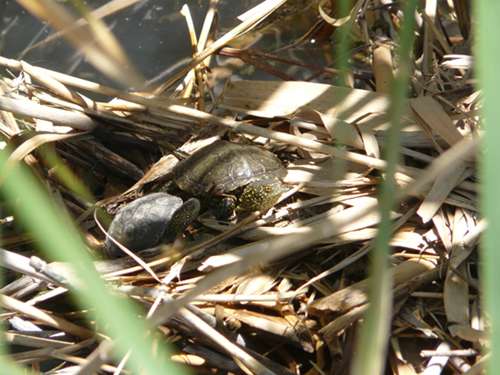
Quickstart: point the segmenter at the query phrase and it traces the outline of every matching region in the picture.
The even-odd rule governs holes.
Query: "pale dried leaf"
[[[431,358],[428,363],[425,370],[424,369],[423,375],[437,375],[441,374],[443,370],[444,370],[449,359],[449,356],[435,356]],[[443,351],[448,352],[451,348],[450,344],[443,341],[437,347],[436,351]]]
[[[461,264],[471,253],[474,249],[474,246],[477,242],[479,235],[483,232],[486,227],[486,222],[484,219],[476,225],[476,222],[471,220],[468,224],[468,232],[463,237],[459,238],[455,244],[449,260],[450,264],[455,267]]]
[[[426,223],[431,219],[439,208],[444,202],[449,193],[462,181],[466,178],[470,176],[471,172],[468,168],[470,164],[464,163],[446,171],[437,178],[422,204],[417,212],[417,214],[421,217],[423,222]]]
[[[366,241],[375,238],[379,230],[375,228],[366,228],[368,229],[363,229],[355,231],[351,231],[325,240],[321,243],[334,246],[338,246],[343,245],[350,243],[357,243]],[[391,242],[392,247],[393,246]]]
[[[26,346],[36,348],[52,347],[53,348],[61,348],[71,346],[75,342],[69,342],[53,339],[34,336],[30,336],[29,334],[25,334],[14,332],[5,332],[4,335],[5,340],[13,344]],[[12,320],[8,321],[12,324]]]
[[[452,233],[448,224],[447,219],[446,212],[441,208],[436,215],[432,218],[435,228],[446,250],[450,250],[452,245],[451,239]]]
[[[451,327],[450,328],[450,332],[455,336],[457,336],[467,341],[474,342],[485,339],[485,332],[476,330],[465,325],[455,325]]]
[[[367,308],[369,304],[363,304],[363,305],[356,307],[352,309],[346,313],[335,319],[324,327],[319,330],[319,332],[325,340],[330,340],[333,336],[337,337],[340,331],[344,330],[347,327],[360,319],[361,319]]]
[[[478,207],[476,199],[469,199],[461,195],[451,193],[445,198],[444,202],[450,205],[467,209],[473,211],[477,211]],[[400,173],[396,173],[395,177],[397,184],[403,187],[412,186],[419,181],[412,178],[407,175]],[[410,193],[416,197],[422,199],[427,195],[430,190],[430,186],[423,186],[418,189],[418,193]]]
[[[455,247],[463,244],[464,237],[474,229],[476,225],[476,221],[474,215],[470,211],[461,209],[455,209],[455,215],[453,231],[452,233],[453,237],[452,243]],[[453,253],[457,252],[457,256],[458,254],[457,249],[455,249]],[[458,266],[458,264],[453,264],[454,266]]]
[[[421,234],[413,232],[409,232],[406,230],[400,230],[395,233],[392,237],[390,241],[390,245],[394,247],[398,247],[410,249],[415,250],[421,252],[427,247],[427,243]]]
[[[359,130],[360,130],[363,141],[365,151],[367,155],[377,158],[380,158],[380,149],[377,140],[373,131],[369,128],[364,125],[358,125]]]
[[[332,18],[327,15],[321,7],[326,4],[319,4],[319,11],[324,20],[333,26],[337,27],[345,25],[346,29],[345,34],[346,36],[350,31],[357,35],[361,35],[361,31],[358,24],[355,22],[357,18],[358,13],[366,1],[362,0],[358,0],[350,11],[349,16],[343,18],[338,20]]]
[[[410,124],[403,128],[400,133],[400,146],[410,148],[430,148],[435,145],[423,131],[421,127],[415,124]],[[377,140],[382,146],[386,145],[389,132],[385,127],[377,127],[375,130],[375,136]],[[448,145],[439,135],[435,135],[434,138],[435,142],[441,147],[445,147]],[[362,125],[373,129],[372,124],[368,123],[363,118],[363,121],[357,122],[358,126]]]
[[[347,162],[337,158],[331,158],[330,157],[320,160],[309,160],[305,159],[297,160],[287,166],[288,175],[283,179],[287,183],[305,183],[306,187],[347,187],[362,186],[375,183],[375,179],[369,176],[363,177],[366,174],[367,168],[356,163]],[[325,185],[320,184],[325,183]]]
[[[438,338],[439,336],[430,329],[428,324],[424,322],[421,316],[419,309],[410,308],[414,306],[403,305],[398,314],[398,318],[403,320],[407,323],[413,328],[421,332],[426,336],[430,338]]]
[[[247,276],[241,281],[236,290],[236,294],[241,295],[257,295],[262,294],[270,290],[276,283],[276,278],[268,274],[259,274],[257,275],[251,275]]]
[[[373,48],[373,71],[375,78],[376,88],[376,92],[380,93],[389,94],[391,93],[394,78],[392,57],[391,44],[382,42],[376,43]]]
[[[432,130],[439,135],[451,146],[463,139],[463,135],[458,131],[450,118],[439,104],[432,97],[420,97],[410,100],[410,107],[418,123],[425,129]]]
[[[350,20],[350,16],[346,16],[342,18],[338,19],[333,18],[329,16],[328,15],[323,9],[321,5],[319,5],[319,12],[322,18],[329,24],[335,27],[337,27],[341,26]]]
[[[444,302],[446,314],[449,323],[452,324],[457,323],[465,326],[469,324],[469,310],[468,287],[468,283],[461,277],[451,270],[448,271],[444,286]],[[462,275],[465,275],[465,266],[462,265],[455,269]]]
[[[401,375],[418,375],[411,363],[406,360],[407,356],[403,356],[396,348],[393,343],[393,351],[389,351],[388,355],[390,364],[392,368],[394,374]],[[391,340],[391,344],[395,339],[395,338]]]
[[[318,124],[322,124],[327,129],[329,134],[337,141],[359,149],[364,149],[363,141],[361,139],[358,132],[354,126],[338,119],[332,116],[325,115],[319,112],[309,108],[298,110],[293,116],[299,118]]]
[[[261,330],[293,341],[299,341],[298,334],[296,327],[291,326],[286,320],[280,317],[272,316],[251,311],[239,310],[225,309],[225,314],[228,319],[235,319],[246,324],[255,329]]]
[[[367,302],[365,291],[370,281],[366,279],[325,297],[319,299],[308,305],[307,309],[309,313],[317,315],[322,315],[333,312],[338,313],[344,313],[354,307]],[[418,275],[435,267],[435,264],[426,260],[418,260],[410,259],[388,270],[389,274],[393,279],[394,285],[398,285]]]
[[[298,110],[306,108],[313,109],[326,115],[333,116],[348,123],[356,121],[370,114],[387,113],[390,107],[390,97],[386,95],[363,90],[316,83],[298,82],[250,81],[236,81],[229,84],[223,96],[219,105],[222,108],[243,113],[270,118],[275,117],[290,117]],[[387,124],[387,117],[383,117],[378,125]],[[409,110],[406,114],[410,114]]]
[[[296,245],[302,244],[304,247],[308,244],[319,243],[323,240],[340,234],[373,226],[379,223],[380,217],[379,212],[369,209],[377,204],[375,200],[370,203],[356,207],[349,208],[317,221],[311,225],[293,229],[291,233],[289,229],[285,228],[260,228],[244,233],[246,239],[259,232],[264,233],[268,233],[269,238],[271,233],[275,236],[283,234],[288,234],[288,236],[277,237],[265,242],[253,243],[239,247],[232,252],[226,254],[213,256],[207,259],[200,268],[200,271],[223,265],[230,264],[244,259],[251,258],[258,248],[262,251],[270,246],[270,242],[282,240],[287,242],[287,246],[283,247],[283,251],[289,251],[292,243]],[[232,226],[220,226],[217,230],[227,230]]]

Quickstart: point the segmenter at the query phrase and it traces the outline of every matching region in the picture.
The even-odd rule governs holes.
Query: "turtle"
[[[133,252],[137,252],[154,246],[159,243],[172,243],[178,233],[182,233],[193,220],[197,217],[200,210],[200,203],[195,197],[184,203],[181,198],[162,192],[149,194],[135,200],[120,210],[115,216],[109,228],[105,243],[106,255],[111,258],[116,258],[124,255],[123,251],[108,237],[110,236]]]
[[[274,154],[257,146],[240,144],[222,140],[218,140],[198,150],[190,156],[182,158],[173,170],[173,180],[180,189],[195,197],[209,200],[217,209],[216,217],[219,221],[232,218],[234,210],[266,211],[275,205],[284,190],[282,180],[287,176],[287,170]]]

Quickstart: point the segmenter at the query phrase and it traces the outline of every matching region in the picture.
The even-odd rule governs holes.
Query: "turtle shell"
[[[174,170],[174,180],[181,189],[195,196],[204,197],[211,191],[222,193],[227,193],[255,181],[277,179],[281,180],[287,175],[287,171],[274,154],[256,146],[238,144],[222,140],[218,140],[194,153],[186,159],[179,162]]]
[[[120,210],[115,216],[108,230],[109,235],[132,251],[135,252],[152,247],[159,241],[174,213],[183,203],[181,198],[164,193],[154,193],[135,200]],[[105,245],[109,256],[114,257],[119,257],[125,254],[107,237],[105,241]]]

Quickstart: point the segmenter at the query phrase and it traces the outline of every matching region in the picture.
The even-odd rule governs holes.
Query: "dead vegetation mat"
[[[368,269],[380,219],[377,191],[385,176],[384,148],[389,140],[391,97],[387,88],[397,69],[398,17],[404,17],[396,4],[374,7],[371,1],[358,1],[347,19],[334,20],[327,3],[321,10],[319,25],[333,32],[343,25],[364,40],[365,67],[348,72],[344,86],[306,82],[297,79],[273,81],[230,81],[216,101],[209,96],[208,73],[199,63],[215,52],[251,63],[258,52],[224,48],[225,39],[215,48],[208,48],[171,79],[150,93],[125,93],[18,61],[0,58],[0,63],[19,74],[1,81],[1,132],[12,153],[2,169],[2,180],[22,162],[29,167],[79,229],[103,281],[118,293],[140,302],[148,318],[158,322],[156,336],[176,347],[172,359],[190,365],[194,372],[255,373],[347,374],[356,345],[356,337],[367,306]],[[476,148],[482,132],[477,112],[481,95],[473,89],[469,28],[457,20],[457,2],[450,1],[445,15],[428,8],[418,10],[421,17],[410,74],[411,98],[406,101],[401,116],[400,157],[395,176],[397,190],[392,216],[390,272],[393,279],[393,315],[387,360],[387,374],[420,374],[439,363],[442,374],[463,374],[480,363],[486,326],[480,304],[477,244],[484,225],[477,213]],[[188,154],[220,138],[246,144],[256,144],[273,151],[285,164],[289,173],[284,182],[294,188],[268,213],[241,213],[230,223],[216,221],[208,209],[174,242],[134,256],[108,261],[103,255],[103,231],[110,223],[97,211],[113,213],[128,202],[157,189],[170,180],[177,160],[171,152],[177,148]],[[2,264],[7,285],[1,290],[6,342],[24,349],[8,356],[20,364],[35,366],[55,358],[68,365],[86,363],[97,346],[91,309],[77,312],[67,295],[76,285],[68,265],[50,261],[33,249],[42,234],[25,232],[13,213],[3,215]],[[113,97],[109,102],[94,102],[81,92],[86,89]],[[193,82],[192,89],[167,90],[181,77]],[[154,320],[179,299],[185,307],[170,312],[168,319]],[[63,175],[67,170],[83,189],[73,189]],[[109,361],[100,365],[102,372],[115,372],[117,363]],[[336,74],[330,67],[315,67],[322,74]],[[384,30],[375,28],[375,20],[386,20]],[[273,71],[265,55],[259,61]]]

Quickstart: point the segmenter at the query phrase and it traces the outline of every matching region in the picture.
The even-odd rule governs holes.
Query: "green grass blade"
[[[102,280],[97,273],[91,262],[91,258],[81,242],[79,233],[72,225],[72,220],[64,220],[65,214],[58,210],[50,196],[37,179],[22,163],[6,180],[2,190],[2,195],[16,203],[17,216],[26,228],[41,234],[39,243],[40,249],[48,259],[70,262],[74,265],[78,274],[84,282],[81,290],[74,290],[75,294],[74,298],[82,309],[95,308],[98,316],[98,326],[101,327],[101,332],[115,340],[117,344],[117,358],[121,358],[130,348],[132,352],[127,366],[136,374],[143,370],[148,374],[181,373],[181,367],[165,359],[170,357],[169,351],[162,345],[157,346],[157,356],[152,355],[153,341],[148,332],[154,330],[138,315],[146,315],[138,307],[129,301],[110,294]],[[5,150],[0,153],[0,164],[5,163],[9,153]],[[0,369],[9,362],[0,359]]]
[[[379,208],[381,215],[381,222],[376,240],[376,246],[372,254],[372,260],[370,276],[372,281],[368,293],[370,304],[364,316],[357,351],[352,363],[351,374],[360,375],[372,375],[383,374],[386,360],[390,324],[392,320],[392,301],[391,297],[392,281],[387,277],[389,246],[391,231],[390,211],[394,208],[394,199],[396,195],[394,175],[400,157],[398,150],[404,103],[408,95],[407,87],[409,74],[409,60],[414,27],[413,16],[417,1],[409,1],[404,9],[405,21],[399,54],[401,58],[400,74],[395,79],[392,91],[392,98],[390,115],[391,121],[391,128],[384,156],[388,166],[384,174],[385,178],[380,188],[379,195]]]
[[[500,200],[498,196],[500,184],[500,172],[499,168],[500,152],[500,127],[498,123],[500,116],[500,75],[498,71],[498,61],[500,61],[500,50],[498,46],[498,36],[500,32],[500,24],[497,19],[500,12],[500,1],[488,0],[477,1],[477,32],[478,42],[476,71],[479,75],[481,87],[484,91],[484,101],[483,112],[487,134],[484,138],[484,146],[486,150],[481,168],[481,177],[484,185],[482,195],[482,211],[488,222],[489,227],[484,236],[481,251],[483,267],[483,276],[486,306],[491,320],[491,354],[488,373],[493,374],[500,368],[500,358],[498,354],[500,350],[500,300],[498,296],[498,287],[500,283],[500,257],[498,251],[498,245],[500,241]]]

